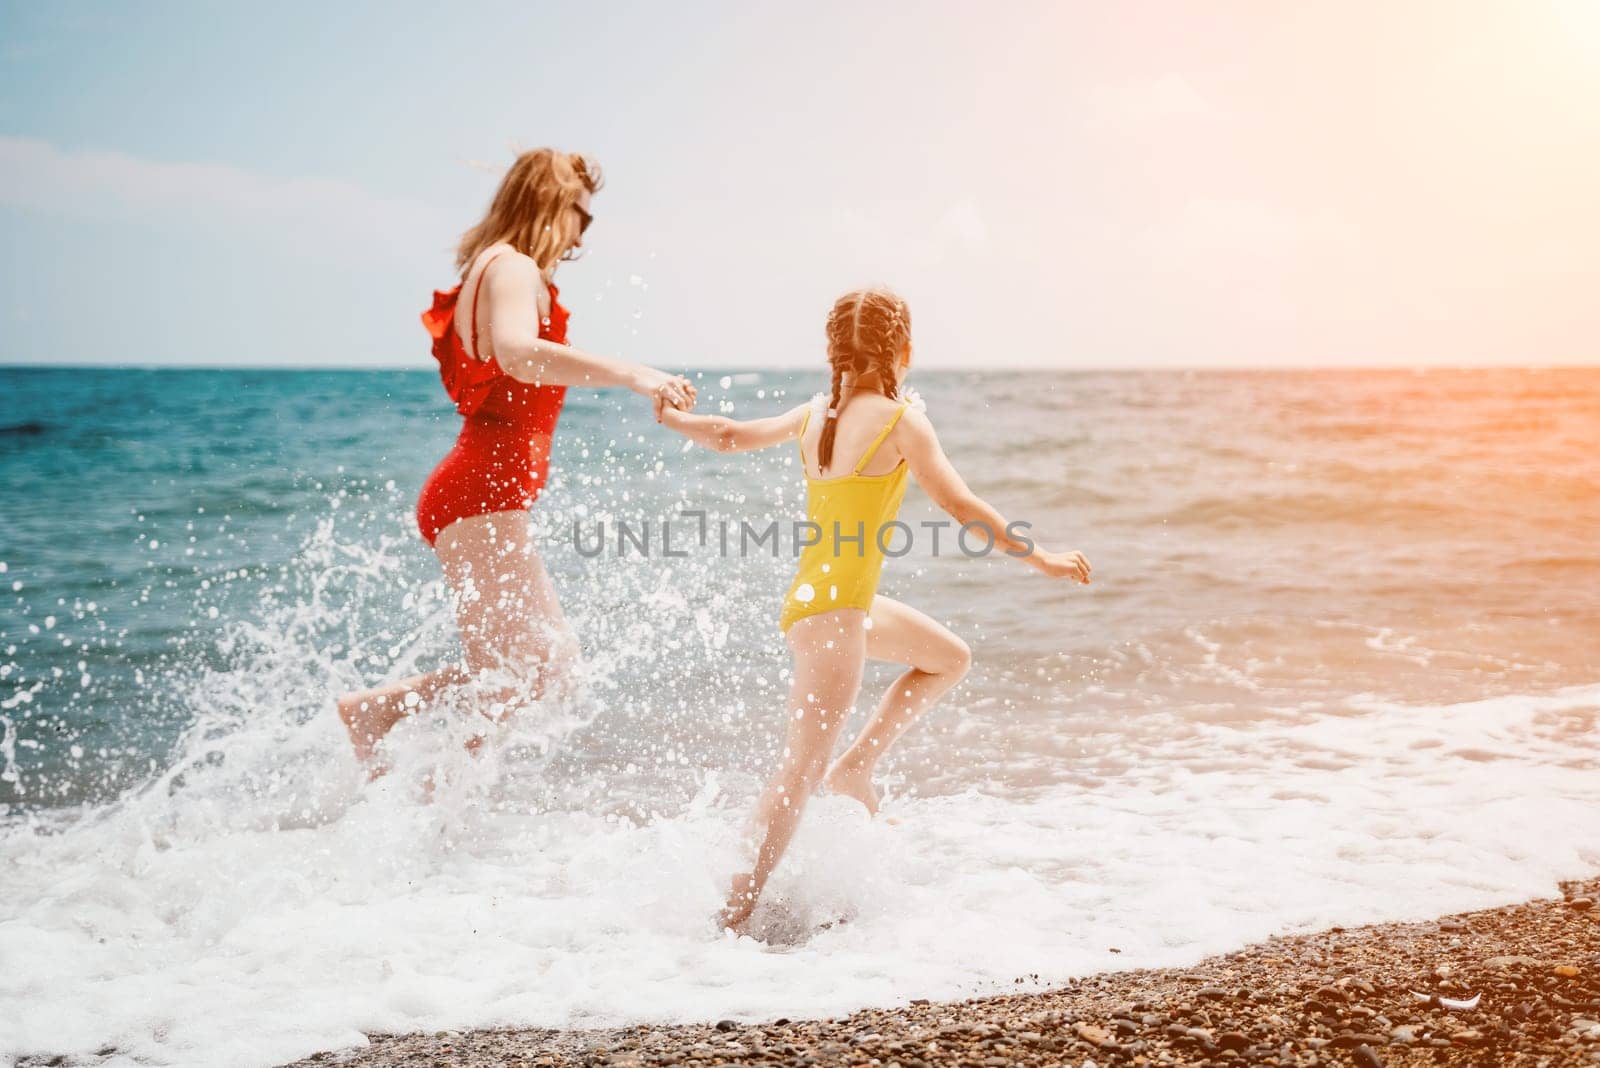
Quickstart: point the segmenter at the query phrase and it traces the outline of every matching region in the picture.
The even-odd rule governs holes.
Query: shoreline
[[[1600,1064],[1600,877],[1560,884],[1561,896],[1416,922],[1378,924],[1273,938],[1186,967],[1098,973],[1046,991],[859,1011],[837,1018],[740,1024],[644,1025],[600,1030],[506,1029],[371,1037],[371,1045],[316,1054],[284,1068],[436,1068],[754,1064],[951,1066],[1001,1068],[1013,1065],[1171,1065],[1216,1064],[1296,1066],[1535,1065],[1545,1068]],[[1471,1009],[1440,1006],[1438,999],[1462,1001],[1480,998]]]

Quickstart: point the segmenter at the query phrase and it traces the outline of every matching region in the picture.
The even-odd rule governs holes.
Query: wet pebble
[[[1359,1045],[1352,1052],[1351,1059],[1353,1064],[1360,1068],[1382,1068],[1383,1060],[1373,1048],[1367,1045]]]

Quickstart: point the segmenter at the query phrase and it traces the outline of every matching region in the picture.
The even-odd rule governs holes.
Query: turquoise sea
[[[1055,583],[1003,560],[915,550],[887,566],[884,590],[950,623],[975,649],[973,674],[888,763],[888,821],[868,822],[841,800],[820,802],[779,882],[761,944],[721,939],[708,920],[739,857],[738,825],[775,752],[787,658],[775,618],[793,555],[728,557],[685,538],[686,557],[578,553],[573,526],[659,523],[699,507],[716,519],[787,522],[802,510],[792,447],[741,458],[686,448],[632,395],[572,391],[558,434],[552,485],[538,506],[545,557],[583,644],[592,684],[582,700],[506,728],[482,761],[458,753],[459,722],[427,717],[396,732],[397,773],[366,788],[331,712],[335,693],[442,663],[456,648],[439,572],[411,519],[416,492],[458,424],[432,373],[0,368],[0,449],[0,1057],[113,1049],[104,1064],[271,1064],[380,1030],[820,1013],[1187,959],[1287,929],[1412,916],[1526,898],[1600,867],[1600,370],[930,373],[913,376],[949,453],[973,487],[1052,546],[1082,549],[1095,564],[1092,587]],[[750,415],[778,411],[827,385],[820,372],[700,371],[702,406]],[[905,518],[935,516],[914,489]],[[872,670],[862,713],[890,675]]]

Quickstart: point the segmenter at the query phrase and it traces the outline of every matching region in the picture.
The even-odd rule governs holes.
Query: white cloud
[[[1196,358],[1200,353],[1225,354],[1222,363],[1272,363],[1290,357],[1304,361],[1308,352],[1326,353],[1336,337],[1355,347],[1361,343],[1358,323],[1372,321],[1374,287],[1364,282],[1370,269],[1360,229],[1326,208],[1284,205],[1243,197],[1197,197],[1143,229],[1130,245],[1158,315],[1126,324],[1131,337],[1142,340],[1149,350],[1179,354],[1179,360]]]
[[[951,204],[946,210],[941,220],[942,230],[950,240],[969,250],[976,249],[987,241],[989,234],[988,227],[974,200],[968,197]]]
[[[1220,197],[1191,198],[1172,221],[1147,228],[1143,236],[1142,246],[1160,259],[1214,261],[1218,258],[1286,258],[1315,249],[1352,248],[1358,244],[1358,230],[1345,220],[1327,213],[1301,214],[1253,199]]]
[[[1144,82],[1096,86],[1088,93],[1083,123],[1090,128],[1117,128],[1163,120],[1215,116],[1217,111],[1184,78],[1169,72],[1157,79]]]
[[[391,251],[433,246],[448,235],[449,230],[429,207],[414,200],[380,196],[352,183],[328,179],[267,177],[225,164],[157,162],[113,152],[66,152],[40,139],[0,136],[0,206],[94,219],[181,216],[251,237],[313,247],[321,253],[370,259],[375,248]]]
[[[834,233],[840,236],[844,250],[854,259],[883,268],[934,267],[980,252],[989,240],[989,227],[974,198],[965,195],[940,207],[935,203],[909,204],[885,204],[869,210],[857,204],[835,211]]]

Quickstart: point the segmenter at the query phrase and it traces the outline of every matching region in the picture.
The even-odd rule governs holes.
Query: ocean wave
[[[1178,965],[1273,934],[1495,905],[1551,892],[1557,879],[1591,876],[1600,864],[1590,827],[1600,792],[1593,727],[1600,686],[1442,706],[1370,702],[1360,713],[1250,726],[1193,724],[1158,758],[1126,763],[1088,786],[1056,786],[1009,798],[980,792],[889,800],[896,824],[874,821],[838,798],[818,801],[754,923],[771,944],[720,937],[709,920],[740,854],[737,830],[753,781],[698,771],[687,803],[633,820],[549,800],[515,761],[451,757],[414,731],[388,779],[363,791],[332,716],[299,719],[265,710],[187,741],[184,758],[138,793],[46,838],[17,827],[4,833],[10,864],[0,871],[0,948],[8,958],[51,963],[20,986],[0,986],[0,1053],[86,1055],[109,1044],[143,1064],[263,1066],[359,1040],[362,1032],[824,1015],[920,997],[956,998],[1011,988],[1018,974],[1048,985],[1105,968]],[[429,804],[416,785],[424,767],[437,776]],[[1497,765],[1492,781],[1473,771],[1487,759]]]
[[[49,428],[43,423],[32,420],[20,423],[0,426],[0,438],[13,437],[35,437],[45,434]]]

